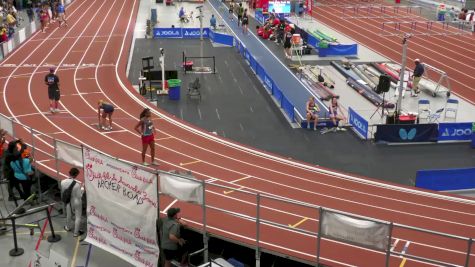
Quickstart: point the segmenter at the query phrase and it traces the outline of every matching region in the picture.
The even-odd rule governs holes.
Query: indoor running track
[[[47,33],[36,33],[0,64],[1,93],[2,97],[1,113],[41,132],[35,135],[36,160],[44,172],[54,176],[56,167],[52,159],[53,137],[75,144],[84,144],[129,161],[139,162],[141,143],[133,128],[143,107],[153,107],[156,118],[158,151],[163,170],[190,170],[200,179],[209,180],[206,197],[208,206],[207,213],[208,230],[213,234],[255,247],[255,232],[256,200],[254,195],[236,189],[261,194],[261,219],[312,232],[318,231],[318,210],[276,200],[276,198],[286,198],[407,225],[463,236],[475,231],[475,211],[474,202],[382,183],[376,181],[338,173],[305,163],[298,162],[243,146],[200,130],[152,106],[135,91],[127,79],[125,71],[138,5],[137,0],[86,0],[73,2],[68,8],[69,28],[48,27]],[[465,260],[466,243],[414,232],[396,227],[393,235],[394,251],[462,265]],[[316,260],[316,236],[298,232],[269,223],[261,223],[260,246],[265,250],[312,262]],[[334,266],[383,266],[384,254],[332,241],[322,240],[322,262]],[[48,114],[47,90],[43,80],[49,65],[55,65],[61,81],[62,112],[54,115]],[[107,133],[97,130],[96,102],[100,99],[108,100],[116,106],[114,131]],[[201,208],[187,203],[177,203],[164,195],[160,200],[161,206],[180,205],[183,215],[193,227],[200,228]],[[404,261],[406,266],[435,266],[433,265],[391,256],[391,266],[399,266]],[[25,134],[25,141],[29,142],[27,129],[15,127],[16,134]],[[60,165],[61,177],[65,177],[67,166]],[[243,216],[237,217],[220,211],[221,208]],[[471,256],[471,265],[475,267],[475,257]],[[224,185],[232,189],[224,189],[218,185]]]
[[[345,6],[318,6],[312,14],[317,20],[342,33],[362,44],[378,52],[396,62],[401,62],[402,46],[402,36],[383,36],[387,34],[415,33],[413,37],[409,39],[407,53],[408,67],[413,68],[415,59],[419,58],[422,62],[427,63],[441,70],[447,72],[453,92],[470,103],[475,104],[475,76],[471,74],[475,71],[475,34],[470,32],[460,35],[433,35],[444,33],[441,24],[435,23],[432,30],[428,31],[424,23],[427,19],[414,14],[408,14],[403,11],[395,15],[391,8],[387,8],[384,14],[375,8],[371,13],[363,12],[355,16],[365,16],[374,18],[349,18],[355,15],[345,10]],[[383,22],[405,22],[418,21],[415,32],[410,29],[410,24],[401,24],[401,29],[398,33],[391,29],[393,25],[386,25],[384,33],[382,29]],[[402,15],[408,18],[393,18],[389,19],[375,18],[383,15],[390,16]],[[431,79],[438,81],[441,75],[431,75]],[[452,31],[461,33],[461,31],[451,27]],[[422,33],[429,33],[433,36],[423,36]]]

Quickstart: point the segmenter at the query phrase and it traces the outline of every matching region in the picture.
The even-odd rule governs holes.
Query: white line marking
[[[218,120],[221,120],[220,115],[218,111],[218,108],[215,109]]]
[[[198,109],[198,113],[200,120],[202,120],[202,116],[200,108],[198,106],[197,111]]]
[[[165,207],[165,209],[163,209],[163,213],[164,211],[166,213],[170,207],[171,208],[178,200],[176,198],[175,200],[171,202],[168,206]]]
[[[401,239],[395,238],[395,241],[392,246],[390,250],[392,252],[393,252],[400,240]]]
[[[124,129],[123,130],[119,130],[107,131],[102,132],[102,134],[118,133],[123,132],[128,132],[128,130]]]

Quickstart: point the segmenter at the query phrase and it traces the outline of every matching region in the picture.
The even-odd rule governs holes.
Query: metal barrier
[[[318,239],[331,240],[320,235],[317,222],[321,221],[322,211],[334,211],[324,207],[256,191],[250,188],[243,187],[235,188],[210,182],[202,181],[204,190],[208,194],[228,195],[233,192],[234,196],[239,194],[239,198],[256,207],[254,214],[244,214],[239,210],[233,210],[233,206],[219,206],[208,203],[203,199],[202,213],[203,219],[202,228],[205,244],[207,244],[209,226],[213,226],[213,222],[207,221],[206,210],[212,210],[246,221],[250,221],[256,225],[254,235],[246,237],[254,240],[253,245],[256,252],[256,264],[260,264],[260,255],[263,250],[262,241],[266,243],[269,237],[262,233],[262,227],[272,227],[311,237],[316,245]],[[6,130],[10,136],[10,141],[14,138],[20,138],[32,148],[31,154],[34,159],[33,163],[39,183],[41,178],[38,174],[39,169],[59,181],[67,177],[66,173],[72,166],[78,166],[77,157],[72,156],[67,159],[61,156],[63,152],[58,151],[58,144],[69,147],[68,151],[81,151],[81,147],[57,139],[45,133],[40,132],[0,114],[0,127]],[[265,211],[272,210],[271,206],[294,208],[298,210],[303,210],[312,216],[301,216],[302,221],[310,221],[311,225],[304,229],[297,228],[298,225],[287,225],[267,217]],[[404,229],[428,235],[432,238],[438,237],[466,242],[466,251],[464,255],[466,262],[464,266],[468,266],[472,246],[473,238],[462,237],[400,224],[392,223],[391,236],[394,229]],[[424,262],[442,264],[449,266],[460,266],[460,264],[444,262],[440,260],[406,253],[402,254],[388,249],[385,252],[395,256],[402,256]],[[339,212],[357,218],[366,218],[359,215]],[[312,251],[317,259],[317,251],[320,247],[315,246]],[[190,177],[177,175],[182,178],[189,179]],[[82,173],[78,180],[83,181]],[[40,186],[38,196],[42,195]],[[365,246],[356,246],[366,250]],[[219,178],[214,178],[214,181],[219,181]],[[273,253],[271,249],[264,250]],[[276,244],[282,246],[287,244]],[[203,194],[204,199],[207,194]],[[231,227],[229,231],[234,231]],[[437,254],[435,250],[433,255]],[[428,245],[427,247],[434,248]]]

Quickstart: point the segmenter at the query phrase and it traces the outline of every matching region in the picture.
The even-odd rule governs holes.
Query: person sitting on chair
[[[314,96],[311,96],[307,102],[306,104],[306,108],[307,114],[306,112],[307,124],[307,129],[310,129],[310,124],[312,119],[314,123],[314,125],[313,129],[316,130],[318,122],[318,114],[320,110],[317,104],[316,104]]]
[[[339,109],[340,109],[338,101],[336,97],[332,97],[331,102],[329,106],[329,114],[335,128],[333,129],[338,130],[345,131],[346,129],[339,127],[339,121],[341,121],[345,119],[343,115],[339,114],[338,113]]]
[[[188,18],[187,20],[185,12],[184,7],[181,7],[179,11],[178,17],[179,15],[180,22],[188,22]]]

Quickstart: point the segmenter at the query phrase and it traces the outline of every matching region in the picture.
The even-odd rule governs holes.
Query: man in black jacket
[[[425,70],[419,59],[415,59],[415,66],[413,76],[413,81],[412,86],[413,92],[412,96],[415,97],[417,97],[420,92],[419,87],[419,83]]]

